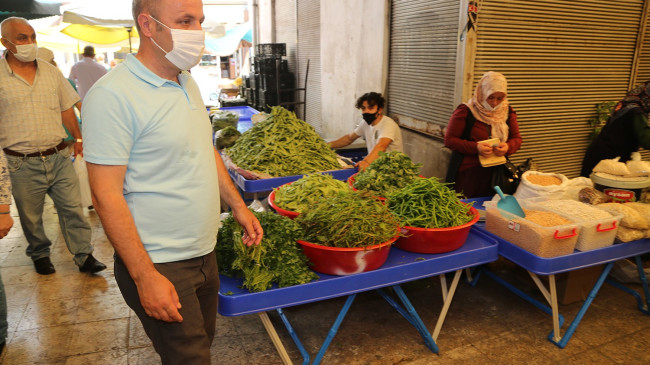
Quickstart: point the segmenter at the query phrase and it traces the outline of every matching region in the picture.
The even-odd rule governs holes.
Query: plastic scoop
[[[494,186],[494,189],[500,197],[500,199],[497,203],[498,208],[521,217],[526,217],[525,213],[514,196],[504,194],[499,186]]]

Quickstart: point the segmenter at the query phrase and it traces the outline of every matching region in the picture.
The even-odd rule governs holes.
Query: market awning
[[[239,25],[226,32],[226,35],[220,38],[206,38],[205,45],[207,50],[216,55],[225,57],[233,54],[239,47],[242,40],[252,43],[252,38],[251,23],[247,22]]]
[[[91,43],[102,44],[112,44],[133,38],[137,38],[138,34],[135,27],[108,27],[96,25],[75,24],[71,24],[61,30],[61,32],[76,39]]]
[[[49,0],[15,0],[13,1],[4,1],[0,2],[0,21],[12,16],[25,18],[26,19],[33,19],[56,15],[61,15],[60,11],[61,1]]]

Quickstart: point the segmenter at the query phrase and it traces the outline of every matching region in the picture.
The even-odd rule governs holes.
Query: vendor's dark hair
[[[368,103],[368,106],[375,106],[375,105],[379,108],[383,108],[385,104],[385,98],[379,93],[374,92],[370,92],[365,94],[358,98],[355,105],[357,109],[361,109],[362,105],[364,101]]]

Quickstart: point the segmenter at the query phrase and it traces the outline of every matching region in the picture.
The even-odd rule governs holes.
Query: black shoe
[[[88,256],[85,262],[79,269],[82,272],[86,272],[95,273],[103,270],[106,269],[106,265],[105,265],[97,260],[91,255],[88,255]]]
[[[51,262],[49,257],[44,257],[33,261],[34,265],[37,272],[38,273],[42,275],[47,275],[55,273],[56,270]]]

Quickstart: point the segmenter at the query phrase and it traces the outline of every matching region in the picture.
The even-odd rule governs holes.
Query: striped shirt
[[[37,70],[32,86],[20,76],[13,72],[6,59],[0,59],[0,146],[22,153],[31,153],[48,149],[58,145],[67,135],[62,125],[62,119],[61,112],[71,108],[80,98],[60,71],[55,66],[37,59]]]

